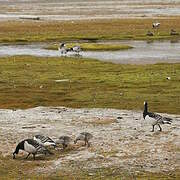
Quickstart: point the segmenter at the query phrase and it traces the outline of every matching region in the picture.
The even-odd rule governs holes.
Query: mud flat
[[[121,1],[115,0],[110,1],[104,0],[87,0],[81,1],[83,0],[65,1],[61,1],[52,0],[54,1],[46,0],[48,1],[38,0],[23,1],[21,0],[10,0],[6,1],[0,0],[0,20],[14,19],[18,19],[22,17],[38,16],[40,19],[47,20],[68,20],[91,19],[101,19],[124,18],[142,18],[151,17],[156,18],[160,18],[164,16],[180,16],[180,2],[177,0],[173,1],[167,0],[161,1],[163,0],[158,0],[154,1],[150,0],[138,0],[134,1],[132,0],[124,1],[126,0]]]
[[[41,157],[41,163],[46,162],[44,166],[32,169],[31,172],[25,172],[36,174],[36,173],[49,174],[53,175],[60,170],[66,170],[71,173],[77,169],[88,172],[90,176],[94,177],[94,170],[100,168],[109,168],[114,167],[126,170],[131,174],[135,174],[139,172],[162,173],[170,173],[174,178],[173,172],[179,172],[180,168],[179,160],[180,150],[180,116],[166,114],[166,116],[171,117],[173,121],[172,125],[164,125],[161,133],[156,128],[154,133],[150,132],[152,127],[142,118],[142,112],[111,109],[74,109],[62,107],[37,107],[32,109],[20,110],[14,110],[0,109],[0,121],[1,125],[0,132],[1,141],[0,148],[1,155],[9,157],[11,160],[11,154],[19,141],[25,138],[31,137],[36,134],[42,134],[50,136],[55,140],[62,135],[69,135],[74,139],[80,132],[85,131],[92,133],[94,137],[89,148],[83,146],[83,143],[79,143],[78,145],[74,145],[72,140],[68,150],[64,154],[62,150],[57,150],[55,158],[49,160],[46,158]],[[17,162],[22,163],[24,167],[33,159],[23,160],[22,155],[17,156]],[[22,169],[20,170],[24,173]]]

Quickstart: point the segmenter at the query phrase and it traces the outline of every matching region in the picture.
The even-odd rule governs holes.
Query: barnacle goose
[[[149,36],[153,36],[154,34],[150,31],[148,31],[146,35]]]
[[[93,135],[91,133],[85,132],[81,132],[83,133],[79,133],[81,134],[75,139],[74,144],[78,143],[76,142],[80,140],[83,141],[85,141],[85,145],[84,143],[85,147],[87,143],[88,147],[90,146],[89,140],[93,138]]]
[[[32,138],[35,140],[40,144],[44,146],[53,146],[55,149],[56,145],[56,144],[50,137],[41,135],[36,135]]]
[[[79,54],[82,50],[80,46],[76,45],[77,46],[73,46],[71,49],[72,52],[74,52],[79,55]]]
[[[154,132],[154,126],[157,125],[159,126],[159,130],[162,131],[162,129],[160,125],[161,124],[171,124],[172,120],[171,118],[161,116],[161,115],[150,112],[148,112],[148,106],[147,102],[144,102],[144,108],[143,117],[144,119],[149,121],[153,127],[152,132]]]
[[[156,22],[152,24],[152,27],[155,28],[159,28],[160,24],[159,22]]]
[[[65,43],[61,43],[58,48],[58,50],[59,50],[61,54],[66,54],[67,52],[66,48],[64,47],[66,47]]]
[[[48,149],[41,145],[36,141],[32,139],[26,139],[22,141],[16,146],[15,152],[14,150],[13,155],[13,159],[15,159],[15,154],[18,154],[19,152],[19,150],[23,150],[29,153],[26,158],[27,159],[31,153],[33,156],[34,161],[35,159],[35,155],[38,154],[52,154]]]
[[[178,35],[180,34],[173,29],[171,29],[170,34],[171,35]]]
[[[58,140],[56,142],[57,146],[58,144],[62,144],[64,150],[66,147],[67,147],[71,140],[72,139],[68,136],[60,136]]]

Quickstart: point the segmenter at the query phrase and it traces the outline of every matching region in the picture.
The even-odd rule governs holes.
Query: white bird
[[[15,154],[18,154],[20,149],[21,150],[28,152],[28,154],[26,158],[27,159],[31,153],[33,156],[34,161],[35,159],[35,155],[38,154],[52,154],[48,149],[41,145],[36,141],[32,139],[26,139],[22,141],[17,145],[15,150],[13,154],[13,159],[15,159]]]
[[[41,135],[36,135],[32,138],[40,144],[44,146],[51,146],[56,147],[56,144],[50,137]]]
[[[71,140],[72,139],[68,136],[60,136],[58,140],[56,141],[56,145],[61,144],[62,144],[64,150],[67,146],[68,146]]]
[[[78,143],[76,142],[80,140],[85,142],[84,146],[85,144],[85,147],[87,143],[88,147],[90,146],[89,140],[93,138],[93,135],[87,132],[81,132],[83,133],[79,133],[81,134],[75,139],[74,144]]]
[[[150,122],[153,127],[152,132],[154,132],[154,126],[157,125],[159,126],[159,130],[162,131],[162,129],[160,125],[161,124],[171,124],[172,120],[171,118],[161,116],[161,115],[150,112],[148,112],[148,106],[147,102],[144,102],[144,107],[143,118],[146,120]]]

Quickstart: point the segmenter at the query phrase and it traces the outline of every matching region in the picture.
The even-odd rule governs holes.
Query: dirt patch
[[[50,136],[51,138],[55,140],[62,135],[68,135],[72,137],[72,141],[81,131],[87,131],[93,134],[94,137],[91,141],[91,146],[88,148],[83,146],[84,143],[79,142],[77,145],[73,145],[73,141],[65,152],[63,152],[60,146],[55,152],[55,158],[48,162],[44,168],[36,168],[33,172],[51,173],[56,171],[59,169],[71,169],[72,165],[88,170],[98,168],[106,168],[114,166],[121,167],[132,172],[137,171],[162,172],[172,172],[176,170],[180,170],[179,158],[180,152],[180,145],[179,141],[180,137],[180,116],[174,115],[166,115],[174,119],[172,125],[164,125],[162,132],[155,131],[154,133],[150,132],[152,127],[142,117],[142,112],[111,109],[73,109],[61,107],[38,107],[33,109],[21,110],[15,110],[17,111],[2,109],[0,111],[0,121],[1,125],[0,132],[1,141],[0,148],[0,153],[4,156],[11,155],[16,145],[20,140],[31,137],[36,134],[42,134]],[[43,160],[46,161],[46,156]]]

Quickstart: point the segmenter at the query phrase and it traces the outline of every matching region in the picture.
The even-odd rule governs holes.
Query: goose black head
[[[24,141],[21,141],[16,147],[15,151],[13,153],[13,159],[15,159],[15,154],[18,154],[20,149],[23,150],[24,150]]]
[[[60,43],[60,48],[65,47],[65,43]]]

